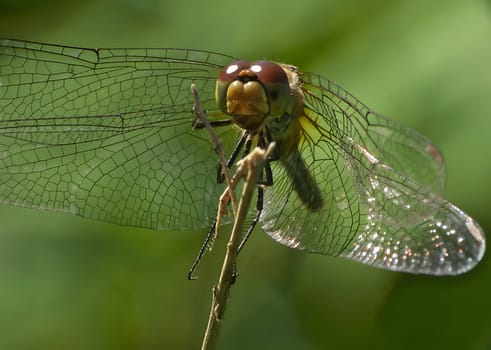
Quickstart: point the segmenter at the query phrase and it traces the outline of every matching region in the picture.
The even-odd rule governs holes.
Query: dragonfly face
[[[216,92],[217,103],[221,110],[232,117],[234,122],[242,128],[252,133],[256,133],[266,122],[269,117],[280,117],[285,113],[291,113],[293,98],[287,74],[278,64],[266,61],[260,61],[251,63],[244,61],[235,61],[222,69],[217,79]]]
[[[195,83],[210,122],[231,118],[234,124],[216,128],[226,152],[231,153],[242,129],[267,142],[276,141],[279,150],[278,161],[269,162],[274,184],[264,189],[264,209],[260,218],[261,228],[275,240],[287,246],[311,252],[347,257],[370,265],[397,271],[442,275],[463,273],[476,265],[485,253],[484,232],[473,219],[442,197],[445,175],[443,159],[437,147],[417,132],[377,114],[335,83],[314,73],[300,73],[292,66],[261,61],[249,63],[213,52],[169,49],[105,49],[95,50],[0,39],[0,202],[17,206],[61,211],[114,223],[163,230],[207,227],[213,219],[223,186],[216,181],[216,157],[206,131],[192,127],[194,101],[189,87]]]

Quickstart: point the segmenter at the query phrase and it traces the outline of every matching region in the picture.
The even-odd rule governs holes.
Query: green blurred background
[[[336,81],[374,109],[421,131],[441,147],[449,167],[446,197],[476,219],[487,232],[491,232],[491,136],[491,2],[482,0],[460,1],[321,0],[243,1],[88,0],[82,1],[0,0],[0,36],[87,47],[180,47],[212,50],[248,59],[266,58],[295,64],[303,70],[316,71]],[[215,283],[224,252],[224,236],[202,262],[198,281],[186,281],[186,274],[203,239],[204,232],[160,232],[116,226],[55,213],[0,207],[0,349],[198,349],[208,315],[211,287]],[[218,348],[224,349],[491,349],[491,264],[487,256],[477,268],[464,276],[435,278],[382,271],[347,260],[302,253],[280,246],[258,230],[240,255],[238,284],[234,285]]]

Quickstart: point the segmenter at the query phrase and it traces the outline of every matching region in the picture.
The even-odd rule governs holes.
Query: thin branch
[[[235,265],[239,246],[241,241],[243,229],[249,209],[253,195],[257,188],[257,181],[266,162],[272,152],[275,144],[271,143],[267,150],[256,148],[238,163],[237,169],[236,173],[231,181],[231,187],[225,190],[232,192],[238,182],[241,178],[245,178],[245,182],[239,204],[237,214],[235,217],[234,226],[229,241],[227,245],[227,249],[218,283],[213,288],[213,293],[212,301],[207,328],[204,337],[201,350],[206,350],[215,349],[221,324],[230,292],[230,288],[234,281]]]
[[[194,105],[196,115],[198,116],[206,129],[209,133],[215,146],[215,150],[219,157],[220,165],[227,184],[228,188],[232,188],[231,183],[231,179],[229,171],[223,150],[222,143],[220,139],[216,134],[206,117],[206,113],[203,108],[198,92],[194,84],[191,84],[191,89],[194,97],[195,103],[195,107]],[[230,191],[228,195],[232,205],[234,217],[237,215],[237,200],[234,191]],[[221,222],[221,215],[224,213],[219,210],[219,213],[217,218],[217,222]],[[218,231],[218,224],[216,229]]]
[[[223,214],[224,214],[229,203],[232,203],[234,214],[234,226],[228,244],[218,283],[213,288],[212,301],[207,328],[203,339],[202,350],[215,349],[221,324],[230,292],[230,288],[235,279],[235,267],[238,251],[241,241],[244,224],[248,213],[253,195],[257,188],[257,183],[263,168],[274,148],[274,143],[270,144],[267,150],[256,148],[237,163],[237,168],[234,177],[230,178],[229,170],[226,163],[221,141],[216,134],[207,119],[201,103],[197,89],[193,83],[191,87],[195,100],[195,112],[204,126],[208,130],[215,145],[215,151],[219,155],[221,167],[227,183],[227,187],[221,196],[217,216],[217,221],[215,231],[217,236]],[[235,195],[235,187],[242,178],[246,178],[238,207]]]

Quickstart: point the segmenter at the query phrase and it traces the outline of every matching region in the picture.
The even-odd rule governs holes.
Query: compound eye
[[[240,73],[244,70],[249,69],[250,65],[251,66],[250,62],[246,61],[235,61],[224,67],[220,72],[218,77],[218,81],[223,84],[227,85],[238,78]]]
[[[252,63],[249,69],[257,75],[258,79],[264,84],[278,83],[279,84],[288,84],[288,78],[285,72],[282,67],[278,64],[270,61],[259,61]]]
[[[287,112],[292,98],[290,87],[287,75],[283,68],[279,64],[269,61],[259,61],[252,63],[250,70],[256,74],[257,78],[263,85],[268,97],[270,109],[270,115],[275,116],[280,116]]]

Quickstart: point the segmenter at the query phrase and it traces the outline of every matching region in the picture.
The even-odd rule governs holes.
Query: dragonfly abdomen
[[[295,150],[286,157],[281,157],[281,162],[285,168],[288,175],[292,183],[294,189],[299,196],[303,203],[307,206],[309,210],[316,211],[320,210],[323,204],[323,200],[321,192],[317,185],[317,183],[308,169],[299,151]]]

